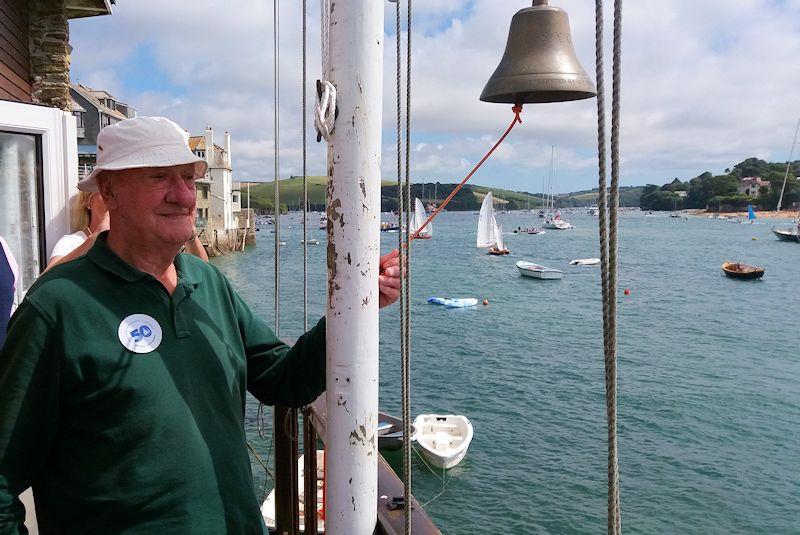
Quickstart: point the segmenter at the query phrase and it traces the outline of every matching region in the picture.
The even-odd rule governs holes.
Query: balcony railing
[[[298,426],[298,410],[275,406],[274,418],[275,424],[275,499],[276,529],[270,532],[285,535],[300,535],[297,462]],[[316,478],[311,474],[317,474],[316,459],[317,438],[325,443],[326,433],[326,416],[325,393],[305,410],[303,418],[304,472],[308,477],[304,477],[305,488],[304,519],[305,535],[318,535],[316,514],[317,508]],[[389,508],[394,498],[402,498],[404,494],[404,484],[383,457],[378,455],[378,493],[376,535],[400,535],[404,533],[405,513],[403,508]],[[413,535],[441,535],[440,531],[427,515],[416,499],[411,496],[411,526]]]

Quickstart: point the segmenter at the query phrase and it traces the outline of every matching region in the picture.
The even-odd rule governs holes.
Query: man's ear
[[[117,205],[113,190],[111,177],[109,173],[101,170],[96,179],[100,193],[106,206],[109,210],[116,209]]]

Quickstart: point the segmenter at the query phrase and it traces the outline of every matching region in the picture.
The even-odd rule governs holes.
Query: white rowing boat
[[[569,262],[570,265],[585,266],[592,266],[600,264],[601,260],[598,258],[587,258],[585,259],[576,259]]]
[[[528,277],[542,279],[563,279],[563,271],[556,269],[525,261],[518,261],[516,266],[522,275]]]
[[[425,459],[437,468],[448,469],[454,467],[462,461],[466,454],[473,437],[473,426],[465,416],[459,415],[419,414],[414,421],[414,426],[417,430],[416,441]]]

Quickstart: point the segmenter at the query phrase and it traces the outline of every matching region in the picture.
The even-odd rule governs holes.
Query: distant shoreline
[[[800,217],[800,213],[793,210],[782,210],[781,212],[771,211],[757,211],[755,212],[758,219],[794,219]],[[727,217],[738,217],[747,219],[748,215],[748,211],[734,212],[715,212],[702,209],[693,209],[688,211],[689,214],[695,216],[700,216],[717,215]]]

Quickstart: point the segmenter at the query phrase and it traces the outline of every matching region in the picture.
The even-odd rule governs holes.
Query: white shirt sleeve
[[[51,254],[50,259],[57,256],[62,257],[70,253],[82,244],[87,238],[86,234],[83,231],[79,231],[72,234],[66,235],[59,239],[59,240],[54,247]]]

